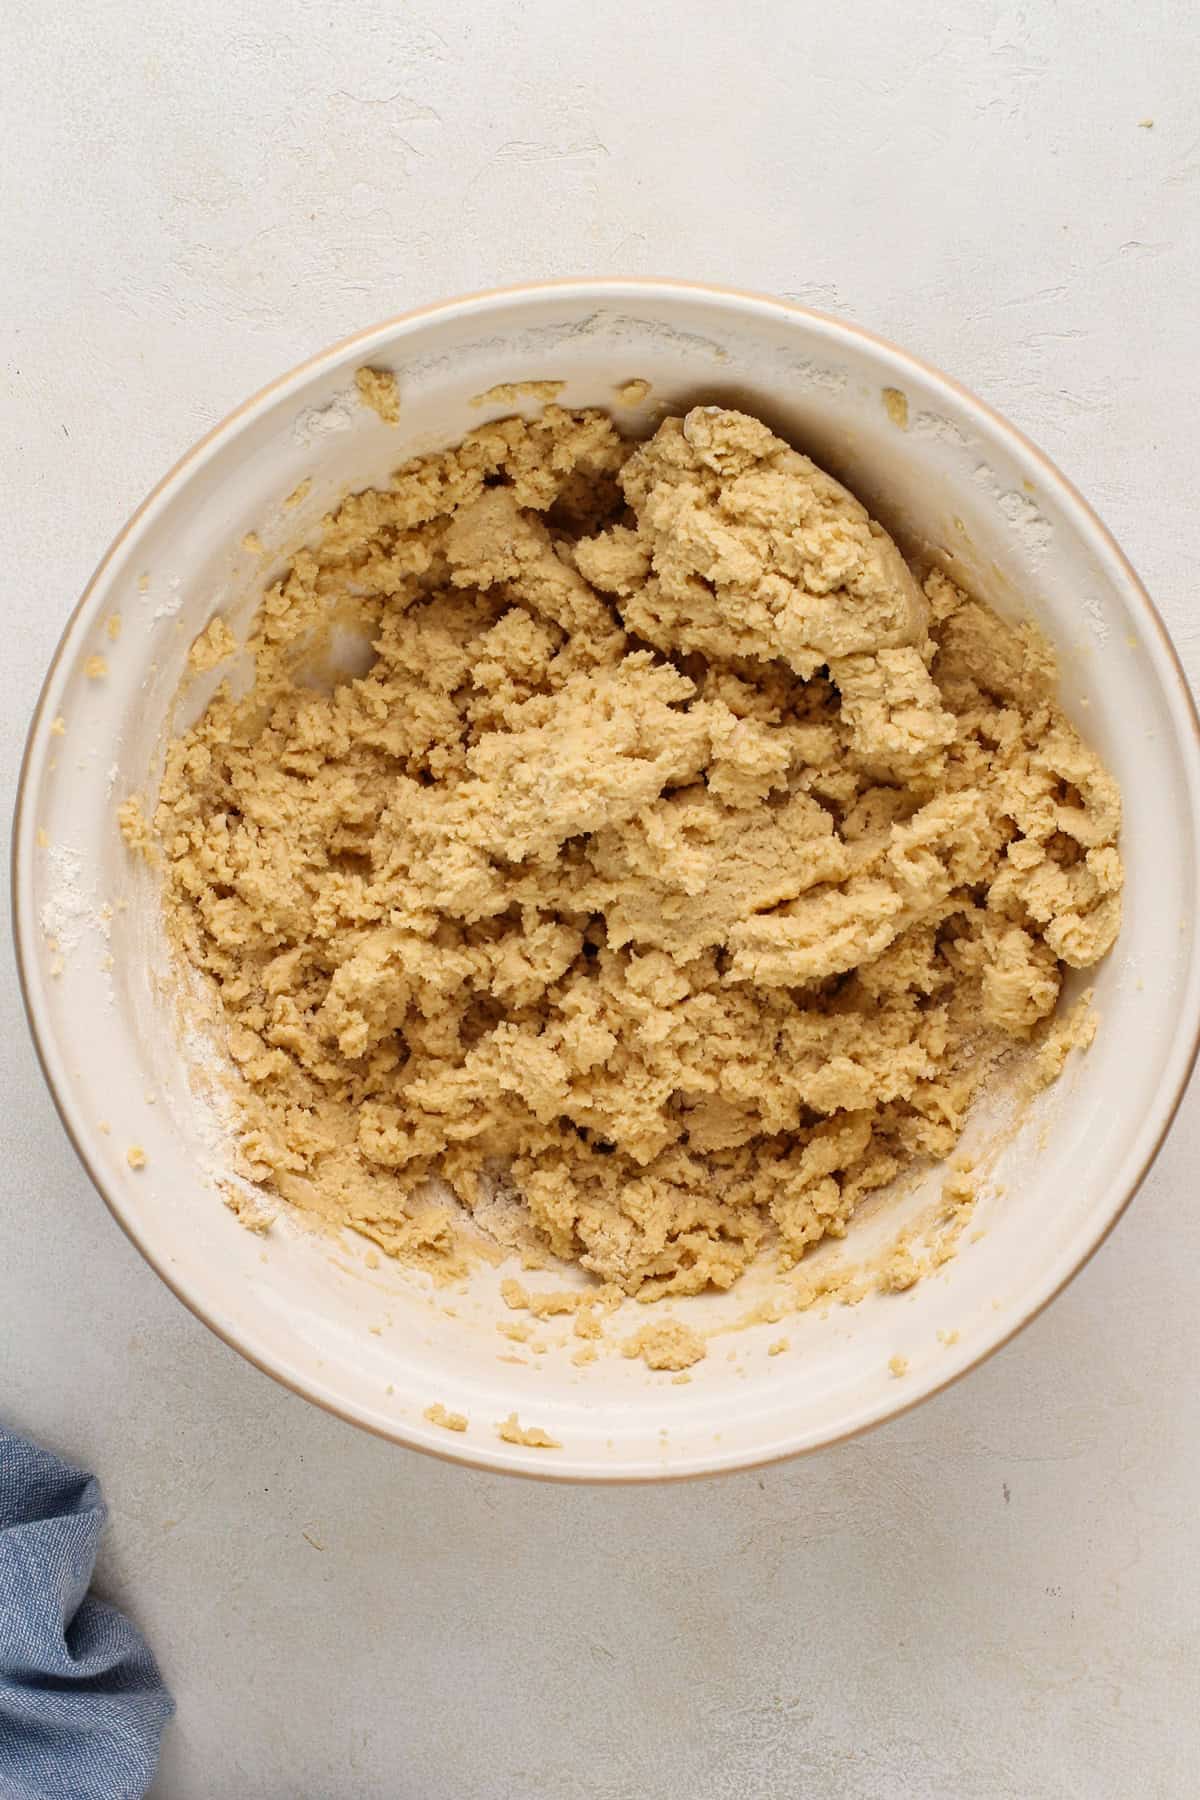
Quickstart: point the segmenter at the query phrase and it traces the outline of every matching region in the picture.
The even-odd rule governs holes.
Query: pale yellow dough
[[[355,381],[358,393],[363,404],[375,412],[385,424],[398,425],[400,410],[399,392],[394,374],[387,370],[379,370],[364,366],[356,370]]]
[[[536,1448],[561,1448],[561,1442],[537,1426],[524,1427],[520,1423],[515,1411],[496,1424],[497,1435],[504,1441],[517,1445]]]
[[[448,1431],[459,1433],[465,1432],[470,1424],[467,1416],[456,1411],[447,1409],[442,1402],[434,1402],[424,1410],[424,1419]]]
[[[1046,1038],[1065,968],[1095,964],[1120,925],[1119,791],[1056,706],[1053,658],[1031,626],[1009,627],[935,571],[919,581],[889,537],[844,488],[752,417],[702,406],[633,447],[604,414],[547,407],[537,420],[503,419],[401,469],[388,489],[351,495],[263,600],[253,635],[251,690],[220,689],[196,725],[171,745],[154,823],[179,954],[214,983],[241,1083],[241,1171],[274,1195],[366,1234],[390,1253],[452,1264],[461,1240],[438,1177],[469,1211],[516,1199],[532,1243],[639,1297],[728,1287],[764,1246],[792,1263],[824,1235],[842,1236],[860,1199],[917,1162],[952,1152],[973,1097],[1006,1049]],[[329,684],[327,649],[335,625],[370,644],[367,673]],[[217,621],[191,652],[201,669],[233,647]],[[125,828],[144,853],[145,828],[133,804]]]
[[[561,380],[533,379],[500,383],[479,394],[472,396],[469,402],[470,406],[481,407],[488,405],[512,405],[522,399],[546,402],[555,401],[566,384]]]
[[[703,1359],[706,1353],[706,1343],[702,1335],[679,1319],[669,1319],[642,1327],[624,1342],[621,1353],[630,1358],[640,1357],[651,1369],[680,1371]]]

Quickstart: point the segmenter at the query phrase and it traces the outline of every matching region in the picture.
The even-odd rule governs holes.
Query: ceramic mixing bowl
[[[118,534],[70,619],[36,708],[20,790],[14,859],[17,945],[33,1034],[65,1127],[112,1213],[172,1290],[227,1342],[298,1393],[385,1437],[477,1465],[577,1480],[656,1479],[751,1465],[833,1442],[900,1411],[973,1367],[1041,1309],[1088,1259],[1135,1192],[1168,1129],[1196,1051],[1200,974],[1196,945],[1200,771],[1196,717],[1176,657],[1148,597],[1107,531],[1067,481],[1012,427],[943,375],[860,330],[770,299],[682,283],[564,282],[471,297],[409,313],[326,351],[249,401],[185,456]],[[381,481],[410,454],[450,444],[513,403],[472,404],[497,383],[561,380],[563,404],[612,407],[631,432],[700,400],[752,410],[841,477],[896,534],[1010,616],[1032,611],[1061,652],[1064,706],[1119,779],[1125,800],[1126,919],[1118,944],[1092,980],[1101,1024],[1094,1046],[1011,1132],[957,1256],[912,1289],[729,1332],[683,1384],[615,1354],[579,1368],[568,1345],[536,1352],[500,1337],[502,1268],[481,1265],[461,1294],[371,1255],[360,1239],[329,1240],[283,1218],[262,1238],[246,1230],[219,1198],[228,1135],[194,1075],[212,1048],[182,1040],[165,970],[154,878],[121,844],[114,809],[131,791],[149,792],[189,645],[216,610],[245,632],[265,566],[242,542],[253,530],[277,567],[345,491]],[[873,1208],[846,1241],[814,1252],[813,1269],[881,1247],[936,1191],[937,1173],[920,1189]],[[680,1300],[673,1312],[708,1329],[744,1316],[778,1279],[764,1266],[731,1295]],[[353,373],[362,364],[394,370],[402,399],[398,427],[358,404]],[[513,1413],[559,1440],[555,1451],[502,1441],[495,1425]],[[468,1416],[469,1429],[453,1437],[423,1417],[434,1401]],[[636,378],[651,384],[641,409],[616,408],[614,388]],[[108,674],[90,680],[85,665],[103,654]],[[147,1156],[139,1171],[126,1158],[135,1143]],[[629,1302],[630,1329],[648,1316]]]

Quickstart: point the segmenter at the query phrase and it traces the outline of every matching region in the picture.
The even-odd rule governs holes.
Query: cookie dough
[[[791,1264],[824,1235],[843,1235],[863,1195],[955,1146],[974,1095],[1007,1049],[1045,1038],[1066,969],[1093,965],[1112,944],[1121,916],[1117,786],[1056,706],[1053,656],[1030,624],[1010,626],[935,570],[921,580],[848,490],[748,415],[700,406],[634,446],[603,413],[548,406],[537,419],[502,418],[401,469],[388,488],[350,495],[264,596],[250,642],[251,686],[222,685],[194,726],[171,744],[154,820],[178,953],[213,986],[239,1082],[241,1172],[274,1195],[432,1265],[454,1256],[461,1236],[444,1183],[469,1211],[508,1196],[537,1245],[639,1298],[728,1287],[765,1246]],[[361,641],[360,673],[330,679],[333,635]],[[230,646],[214,622],[192,656],[198,669]]]
[[[426,1420],[448,1431],[459,1433],[466,1432],[469,1426],[469,1420],[467,1416],[459,1412],[447,1409],[443,1403],[435,1402],[425,1409],[423,1415]]]
[[[536,1448],[562,1448],[561,1442],[540,1427],[534,1426],[526,1427],[521,1425],[516,1412],[510,1414],[496,1425],[497,1434],[503,1441],[517,1445]]]
[[[629,1358],[640,1358],[653,1370],[681,1371],[703,1359],[706,1353],[706,1343],[703,1336],[681,1320],[669,1319],[643,1327],[623,1342],[622,1353]]]
[[[364,366],[357,370],[355,376],[356,387],[362,403],[375,412],[385,424],[398,425],[400,413],[399,391],[393,372]]]

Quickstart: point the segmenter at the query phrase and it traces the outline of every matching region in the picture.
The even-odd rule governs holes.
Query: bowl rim
[[[1019,1312],[1018,1319],[951,1372],[865,1419],[801,1445],[774,1447],[766,1454],[732,1458],[701,1467],[600,1471],[534,1466],[502,1447],[443,1448],[413,1433],[407,1421],[381,1425],[249,1348],[173,1275],[166,1258],[155,1253],[125,1214],[118,1188],[109,1183],[81,1132],[76,1130],[52,1067],[49,1028],[33,986],[32,872],[22,848],[29,839],[27,821],[32,771],[48,696],[77,623],[110,567],[151,513],[196,467],[270,403],[360,346],[406,333],[435,318],[486,313],[495,303],[533,301],[554,294],[639,301],[708,298],[753,316],[768,312],[815,325],[834,338],[855,340],[950,393],[1038,466],[1077,528],[1113,566],[1154,635],[1179,708],[1171,716],[1183,762],[1196,839],[1200,843],[1200,713],[1170,634],[1141,579],[1099,514],[1050,458],[1006,417],[940,368],[860,325],[769,293],[689,279],[605,276],[555,278],[472,291],[404,310],[331,343],[258,389],[188,447],[127,518],[105,550],[63,625],[31,716],[18,775],[11,835],[10,876],[12,932],[18,981],[37,1060],[64,1131],[93,1186],[130,1242],[177,1299],[225,1344],[288,1390],[341,1420],[387,1441],[460,1466],[560,1484],[613,1485],[678,1482],[759,1469],[851,1440],[906,1413],[952,1386],[1010,1343],[1066,1289],[1110,1235],[1144,1182],[1174,1123],[1200,1052],[1200,1008],[1191,1022],[1191,1039],[1178,1063],[1173,1089],[1159,1103],[1159,1131],[1121,1194],[1099,1210],[1094,1232],[1056,1285]],[[1173,1053],[1188,1024],[1181,1012]]]

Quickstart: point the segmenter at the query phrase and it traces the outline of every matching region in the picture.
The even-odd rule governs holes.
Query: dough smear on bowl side
[[[350,495],[263,598],[250,643],[255,675],[248,693],[221,687],[195,725],[171,743],[153,823],[176,954],[213,985],[238,1074],[240,1171],[273,1195],[366,1235],[387,1252],[436,1264],[459,1254],[454,1209],[438,1198],[438,1181],[483,1218],[505,1192],[534,1244],[640,1299],[730,1286],[764,1247],[790,1266],[825,1235],[842,1236],[864,1195],[955,1147],[973,1097],[1004,1054],[1049,1032],[1065,970],[1093,965],[1110,947],[1121,920],[1118,787],[1057,707],[1053,655],[1031,625],[1010,626],[935,571],[919,582],[890,538],[844,487],[748,415],[701,406],[632,445],[603,413],[548,406],[537,419],[504,418],[400,469],[388,488]],[[335,625],[373,647],[368,672],[331,684],[319,674]],[[203,655],[228,648],[210,626]]]

